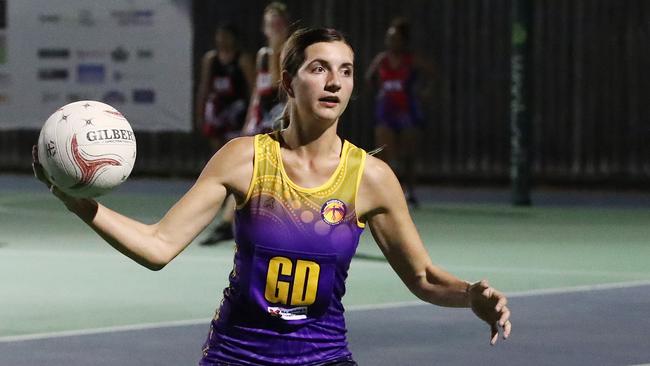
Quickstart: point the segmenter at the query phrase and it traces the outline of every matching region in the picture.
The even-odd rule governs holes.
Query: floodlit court
[[[0,366],[522,366],[650,366],[650,11],[649,0],[489,1],[429,0],[256,0],[234,1],[176,0],[0,0]]]
[[[423,205],[411,212],[433,261],[463,279],[474,281],[486,278],[509,296],[514,330],[509,340],[489,346],[489,328],[466,309],[447,309],[424,304],[409,293],[383,258],[366,229],[350,269],[344,301],[347,312],[348,337],[354,357],[360,365],[456,365],[479,364],[502,365],[637,365],[650,362],[650,245],[650,195],[625,193],[539,191],[533,195],[536,205],[530,208],[515,208],[507,204],[508,192],[499,190],[441,189],[422,189]],[[162,271],[150,272],[109,247],[30,176],[1,175],[0,188],[0,365],[190,365],[198,362],[212,316],[220,301],[232,264],[233,242],[207,248],[192,244]],[[155,222],[192,183],[185,180],[133,179],[99,201],[145,222]]]

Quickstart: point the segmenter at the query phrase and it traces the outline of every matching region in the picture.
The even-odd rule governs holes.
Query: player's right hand
[[[38,157],[38,146],[33,144],[32,151],[32,166],[35,177],[46,185],[50,191],[52,193],[63,202],[70,209],[70,204],[76,200],[74,197],[70,196],[61,190],[49,180],[45,171],[43,167],[40,163]]]
[[[53,184],[49,180],[46,175],[45,171],[43,167],[40,163],[38,159],[38,146],[33,144],[32,151],[32,167],[34,174],[37,179],[45,184],[51,191]]]

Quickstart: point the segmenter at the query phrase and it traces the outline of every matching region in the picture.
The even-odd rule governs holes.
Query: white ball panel
[[[127,120],[114,108],[104,103],[93,101],[80,101],[66,105],[50,116],[43,126],[39,140],[39,159],[47,172],[57,186],[69,194],[79,197],[97,196],[106,193],[124,181],[130,174],[134,165],[137,148],[133,131]],[[56,152],[52,154],[52,146],[56,146]]]

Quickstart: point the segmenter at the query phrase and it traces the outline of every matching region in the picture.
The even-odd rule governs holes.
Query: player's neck
[[[288,128],[282,131],[282,138],[286,147],[300,155],[305,156],[316,156],[324,154],[328,155],[335,149],[337,154],[340,150],[340,139],[336,132],[337,122],[335,122],[324,129],[317,125],[313,128],[297,123],[290,123]]]
[[[225,64],[233,61],[235,57],[237,52],[236,49],[223,49],[218,51],[217,55],[218,57],[220,62]]]

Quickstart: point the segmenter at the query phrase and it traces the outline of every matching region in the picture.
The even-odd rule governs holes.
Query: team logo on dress
[[[337,199],[330,199],[322,206],[321,211],[321,217],[327,224],[332,225],[336,225],[342,222],[345,217],[346,213],[346,207],[345,203]]]

